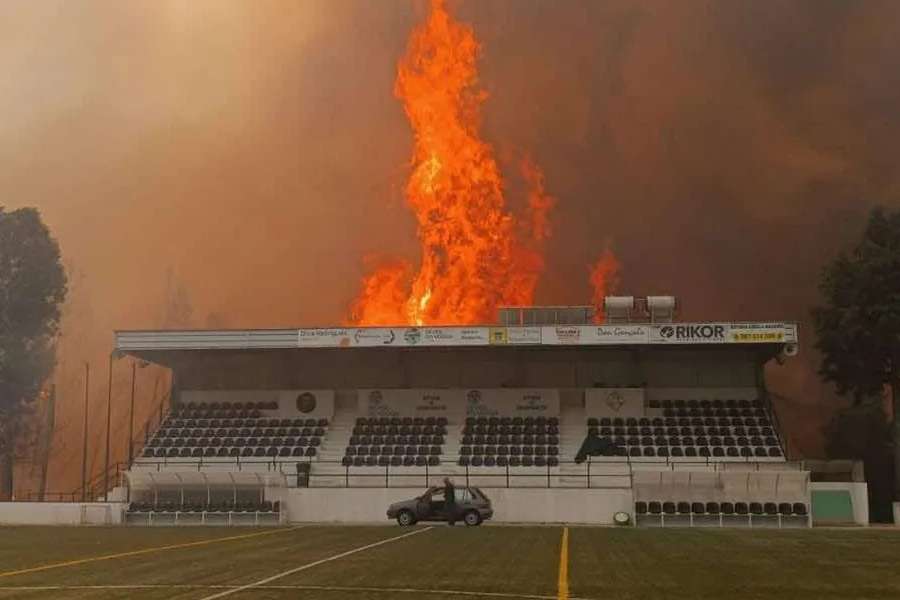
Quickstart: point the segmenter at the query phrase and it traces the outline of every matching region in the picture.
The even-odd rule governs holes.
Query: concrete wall
[[[761,362],[767,357],[761,349],[749,344],[725,348],[645,347],[625,349],[616,347],[546,348],[503,346],[468,348],[408,348],[393,350],[381,348],[350,348],[261,352],[183,353],[175,365],[180,388],[201,390],[261,389],[446,388],[556,388],[628,387],[669,388],[757,388]]]
[[[119,524],[123,522],[124,504],[112,502],[108,503],[64,503],[42,502],[2,502],[0,506],[0,525],[104,525]]]
[[[633,498],[630,490],[540,489],[511,489],[501,488],[483,490],[493,503],[495,522],[535,523],[578,523],[611,524],[614,512],[621,511],[633,514]],[[286,489],[280,498],[287,511],[287,519],[292,522],[341,522],[346,523],[387,522],[386,509],[391,503],[412,498],[424,492],[423,488],[321,489]]]
[[[863,482],[813,482],[809,484],[810,491],[827,490],[847,490],[850,494],[853,507],[854,521],[857,525],[867,526],[869,523],[869,512],[867,483]]]

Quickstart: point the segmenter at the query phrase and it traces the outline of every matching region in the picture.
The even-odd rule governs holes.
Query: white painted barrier
[[[852,504],[854,521],[857,525],[868,526],[869,520],[868,487],[866,482],[814,482],[809,484],[810,491],[829,490],[845,490],[849,492]],[[895,523],[897,522],[895,511]]]
[[[483,490],[491,500],[495,513],[492,521],[516,523],[575,523],[612,524],[614,514],[619,511],[633,514],[633,497],[630,489],[538,489],[496,488]],[[382,521],[387,523],[386,510],[391,503],[416,497],[424,492],[424,488],[352,488],[346,489],[301,488],[285,490],[281,497],[283,509],[287,510],[288,520],[292,522],[368,523]]]
[[[122,523],[125,504],[116,502],[104,503],[65,503],[43,502],[1,502],[0,507],[0,525],[113,525]]]

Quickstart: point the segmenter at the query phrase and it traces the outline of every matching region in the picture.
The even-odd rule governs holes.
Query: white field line
[[[136,556],[170,550],[198,547],[230,541],[247,539],[277,534],[295,530],[304,527],[302,525],[292,527],[276,529],[224,537],[214,537],[189,542],[145,548],[117,553],[83,558],[28,567],[0,573],[0,579],[13,576],[96,562]]]
[[[412,532],[386,539],[309,563],[304,564],[260,580],[255,582],[229,589],[205,597],[201,600],[213,600],[231,595],[245,590],[260,587],[282,578],[308,569],[377,547],[430,531],[432,527],[412,531]]]
[[[453,595],[478,598],[499,598],[513,600],[556,600],[558,595],[538,595],[534,594],[461,590],[378,587],[297,585],[271,585],[261,584],[252,586],[254,590],[311,591],[329,591],[367,593],[388,593],[430,595]],[[214,584],[124,584],[122,585],[43,585],[21,586],[0,586],[0,594],[5,591],[16,591],[27,592],[31,591],[104,590],[114,591],[143,590],[212,590],[239,591],[247,586]],[[570,600],[592,600],[588,598],[570,596]]]

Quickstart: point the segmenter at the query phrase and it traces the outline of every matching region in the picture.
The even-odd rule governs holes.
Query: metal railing
[[[508,466],[476,467],[469,465],[462,466],[454,461],[443,461],[437,465],[413,466],[347,466],[338,461],[318,461],[315,465],[340,465],[341,472],[319,473],[314,469],[309,473],[308,487],[384,487],[426,487],[442,481],[444,477],[451,478],[459,484],[472,485],[488,489],[495,488],[587,488],[630,489],[632,485],[632,471],[626,463],[595,462],[587,461],[579,465],[581,472],[563,469],[568,466],[579,464],[572,461],[561,461],[555,466],[512,467]],[[599,465],[610,467],[623,467],[623,472],[607,473],[599,471]],[[343,485],[335,485],[336,478],[342,478]]]
[[[447,476],[459,482],[487,488],[632,488],[633,473],[642,467],[658,470],[689,470],[693,468],[711,469],[715,472],[725,471],[731,466],[744,465],[755,471],[763,471],[770,464],[797,470],[803,469],[801,463],[767,462],[738,459],[723,461],[710,460],[684,461],[633,461],[625,457],[610,459],[590,459],[581,463],[562,461],[553,466],[463,466],[454,461],[441,461],[438,465],[406,466],[389,465],[359,466],[346,465],[336,460],[260,460],[236,459],[205,462],[201,459],[194,460],[142,461],[136,465],[159,472],[168,469],[203,471],[208,468],[255,471],[287,475],[288,483],[301,487],[370,487],[418,487],[432,485]]]

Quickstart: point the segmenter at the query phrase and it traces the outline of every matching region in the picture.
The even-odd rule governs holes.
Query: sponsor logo
[[[612,411],[618,413],[625,404],[625,398],[618,390],[614,390],[609,393],[605,399],[604,402]]]
[[[370,416],[397,416],[397,412],[384,403],[384,399],[381,390],[372,390],[368,396],[368,411]]]
[[[631,338],[640,337],[646,334],[646,330],[642,327],[638,326],[634,327],[622,327],[617,326],[613,327],[597,327],[597,336],[602,338],[606,337],[623,338]]]
[[[311,413],[316,409],[317,403],[316,396],[310,392],[303,392],[296,397],[296,407],[299,412],[304,413]]]
[[[580,335],[581,331],[579,327],[556,327],[555,329],[558,340],[564,343],[577,343],[580,339]]]
[[[743,323],[739,324],[731,324],[729,336],[731,341],[741,343],[776,343],[786,341],[785,330],[785,325],[778,323]]]
[[[341,346],[350,346],[351,338],[349,330],[345,329],[333,329],[299,329],[298,342],[301,345],[326,347]]]
[[[411,345],[415,345],[420,342],[422,337],[422,333],[420,329],[416,328],[412,328],[407,330],[404,334],[404,339],[407,344]]]
[[[639,325],[631,326],[614,326],[607,325],[594,328],[595,340],[600,343],[645,343],[648,339],[649,331],[647,327]]]
[[[494,416],[499,414],[497,410],[487,406],[483,402],[482,393],[478,390],[470,390],[466,395],[466,400],[467,404],[466,411],[467,415],[472,416]]]
[[[396,337],[393,329],[376,329],[372,330],[364,329],[357,329],[354,334],[354,338],[357,345],[371,345],[380,344],[387,345],[391,344],[395,341]]]
[[[783,332],[732,332],[731,337],[733,341],[742,343],[751,342],[765,343],[766,342],[783,342],[785,337]]]
[[[543,412],[547,411],[548,407],[541,396],[532,394],[523,396],[521,403],[517,403],[515,407],[517,411],[539,411]]]
[[[504,328],[491,328],[489,336],[489,343],[493,345],[500,344],[508,344],[508,339],[507,330]]]
[[[540,344],[542,339],[541,328],[537,327],[511,327],[507,329],[507,339],[510,344]]]
[[[480,328],[465,328],[460,330],[460,339],[464,341],[470,341],[485,342],[485,330]]]
[[[423,403],[416,406],[416,411],[436,411],[445,412],[448,406],[444,403],[439,395],[424,395],[422,399]]]
[[[686,324],[682,325],[669,325],[659,326],[658,333],[660,339],[666,341],[685,341],[714,342],[719,341],[724,342],[726,338],[725,332],[726,328],[723,324]]]

